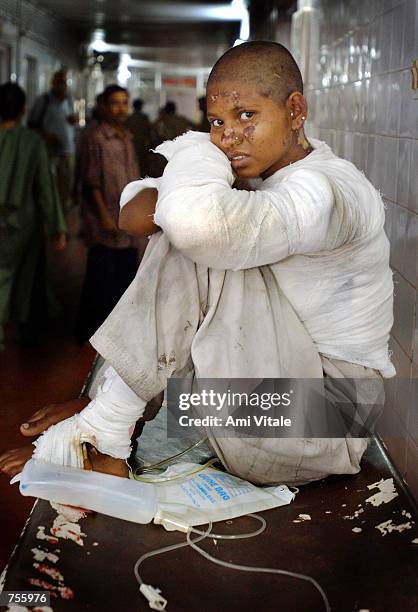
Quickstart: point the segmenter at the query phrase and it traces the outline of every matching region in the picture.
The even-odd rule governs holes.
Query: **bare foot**
[[[21,425],[20,430],[23,436],[28,437],[36,436],[44,432],[51,426],[68,418],[81,411],[90,401],[89,397],[84,397],[57,404],[52,404],[42,408],[33,414],[27,422]],[[116,459],[108,455],[102,454],[89,444],[88,447],[88,456],[91,470],[127,478],[129,474],[129,469],[124,459]],[[0,472],[12,477],[22,471],[25,464],[32,456],[34,449],[32,444],[7,451],[0,456]]]
[[[0,456],[0,471],[2,472],[11,478],[20,472],[21,472],[25,464],[32,456],[34,448],[32,444],[13,449],[7,451]]]
[[[68,418],[81,411],[91,400],[87,397],[83,397],[56,404],[52,404],[42,408],[36,412],[24,423],[20,427],[20,432],[23,436],[28,437],[39,435],[53,425]]]
[[[108,455],[102,454],[89,444],[88,455],[90,463],[89,469],[99,472],[127,478],[129,474],[129,469],[124,459],[116,459]],[[0,472],[2,472],[11,478],[23,470],[25,464],[32,456],[34,449],[33,444],[24,446],[7,451],[0,456]]]

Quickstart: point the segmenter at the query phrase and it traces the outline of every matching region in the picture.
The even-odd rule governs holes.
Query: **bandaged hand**
[[[174,139],[166,141],[156,147],[157,148],[152,151],[165,157],[169,162],[175,154],[189,147],[201,144],[205,144],[210,142],[210,134],[196,131],[189,131]]]
[[[105,373],[105,380],[98,390],[95,398],[78,414],[51,427],[39,438],[34,443],[36,448],[33,457],[60,465],[83,468],[82,442],[88,442],[102,453],[121,459],[127,459],[131,451],[131,438],[136,422],[144,413],[146,402],[141,399],[126,385],[113,368],[109,367]]]

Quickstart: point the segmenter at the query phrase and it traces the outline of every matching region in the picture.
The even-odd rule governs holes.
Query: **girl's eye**
[[[214,119],[210,121],[210,125],[214,127],[221,127],[222,123],[223,124],[222,120],[218,119]]]
[[[246,111],[241,113],[240,118],[245,121],[247,121],[251,119],[254,115],[254,113],[249,111]]]

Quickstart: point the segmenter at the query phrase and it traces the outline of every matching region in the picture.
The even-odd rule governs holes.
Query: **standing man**
[[[159,142],[162,142],[166,140],[171,140],[190,130],[196,129],[195,128],[194,124],[184,116],[177,114],[177,107],[174,101],[167,101],[166,105],[160,111],[159,116],[154,124],[154,128],[156,132]]]
[[[50,92],[44,94],[37,98],[29,114],[27,126],[40,132],[47,146],[48,152],[56,174],[58,191],[62,207],[66,212],[69,208],[69,199],[72,187],[74,169],[75,147],[75,125],[77,121],[74,111],[73,100],[68,94],[67,83],[67,73],[63,70],[58,70],[52,77]]]
[[[136,161],[132,135],[124,126],[127,120],[129,99],[127,90],[117,85],[109,85],[102,94],[102,120],[95,128],[90,130],[83,141],[84,150],[81,156],[80,179],[82,194],[81,210],[82,226],[82,235],[88,249],[87,265],[75,330],[76,339],[80,343],[87,341],[109,314],[136,274],[138,263],[137,241],[118,228],[119,202],[121,192],[128,182],[139,177],[139,169]]]
[[[148,175],[148,153],[151,146],[151,124],[147,115],[142,111],[143,101],[139,98],[134,100],[133,105],[134,112],[128,117],[126,127],[131,131],[133,135],[136,154],[142,176]]]

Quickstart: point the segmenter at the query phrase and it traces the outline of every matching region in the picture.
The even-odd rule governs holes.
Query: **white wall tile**
[[[418,396],[418,378],[413,376],[411,380],[411,399],[415,398],[415,401],[412,402],[409,408],[408,431],[409,434],[416,444],[418,444],[418,403],[416,399]]]
[[[397,73],[392,73],[388,75],[389,105],[387,114],[386,133],[393,136],[399,135],[401,110],[401,72]]]
[[[397,179],[397,175],[399,148],[399,142],[397,138],[386,137],[377,135],[375,152],[376,160],[376,169],[377,187],[385,197],[391,200],[396,200]]]
[[[403,269],[406,243],[406,232],[408,216],[407,210],[392,202],[391,207],[392,220],[391,227],[391,234],[390,238],[391,244],[391,266],[396,270],[403,273]]]
[[[393,29],[394,21],[394,10],[390,10],[382,15],[382,38],[380,42],[381,44],[381,50],[380,71],[385,72],[391,69],[390,62],[391,56],[392,40],[394,33]]]
[[[411,485],[418,498],[418,445],[411,446],[411,437],[404,438],[408,421],[414,433],[416,421],[411,406],[411,385],[405,382],[414,373],[418,378],[418,324],[416,252],[418,209],[418,92],[412,90],[410,67],[414,59],[418,59],[418,0],[372,0],[360,3],[356,0],[327,0],[320,44],[327,46],[321,74],[332,84],[332,88],[318,94],[318,111],[315,115],[315,127],[320,129],[327,142],[333,139],[333,149],[337,155],[351,160],[363,170],[371,182],[385,196],[386,216],[385,228],[391,245],[391,266],[399,272],[395,274],[395,320],[391,344],[398,376],[387,384],[388,401],[392,403],[393,409],[389,416],[398,434],[387,440],[389,451],[402,473],[408,473]]]
[[[390,338],[390,348],[392,355],[391,359],[396,370],[396,377],[386,382],[394,383],[394,388],[392,400],[392,408],[398,415],[405,428],[408,426],[409,413],[409,409],[412,401],[410,380],[411,374],[411,369],[412,365],[410,360],[401,347],[393,337]]]
[[[384,38],[384,20],[381,14],[371,25],[371,31],[374,42],[374,56],[372,66],[372,76],[378,75],[382,72],[383,52],[383,48],[386,44]]]
[[[401,97],[400,133],[399,136],[404,136],[412,138],[418,138],[418,90],[412,90],[412,77],[410,69],[402,71],[400,79]]]
[[[408,206],[409,196],[410,172],[411,160],[411,154],[412,144],[410,140],[400,139],[399,142],[399,157],[397,183],[397,202],[405,206]]]
[[[409,209],[413,211],[418,212],[418,141],[412,141],[411,146],[411,159],[410,174],[409,193],[407,205]]]
[[[383,198],[385,209],[385,232],[389,240],[390,244],[390,254],[391,252],[390,259],[391,265],[393,268],[393,248],[394,242],[393,238],[394,214],[397,207],[395,203],[388,201]]]
[[[368,127],[367,131],[373,135],[376,131],[377,110],[378,88],[378,82],[377,77],[372,77],[370,81],[368,100],[368,106],[367,117]]]
[[[374,80],[376,84],[376,134],[387,134],[387,128],[390,106],[390,75],[388,74],[376,76]]]
[[[359,125],[359,130],[362,132],[368,132],[369,110],[369,100],[370,82],[370,78],[364,78],[361,82],[360,110]]]
[[[406,0],[405,25],[403,33],[402,56],[402,65],[405,69],[411,66],[413,60],[418,58],[418,8],[416,0]]]
[[[403,67],[402,61],[403,43],[406,15],[406,2],[402,1],[393,11],[393,32],[391,41],[390,58],[390,69],[393,70],[399,69]]]
[[[413,369],[413,375],[418,377],[418,292],[416,292],[415,301],[415,320],[414,327],[413,350],[413,362],[414,360]]]
[[[415,322],[415,305],[416,291],[399,274],[395,273],[394,278],[394,324],[392,332],[395,339],[400,345],[407,355],[412,359],[412,354],[413,338]]]
[[[406,235],[403,268],[403,274],[408,281],[415,287],[418,287],[417,278],[417,274],[418,254],[417,250],[418,238],[418,215],[409,211],[407,214],[407,220]]]
[[[345,132],[344,137],[344,158],[350,161],[353,161],[354,149],[354,134],[350,132]]]
[[[375,187],[379,188],[377,181],[377,159],[375,154],[376,148],[376,143],[377,137],[373,136],[368,136],[367,161],[367,173],[368,178]]]

